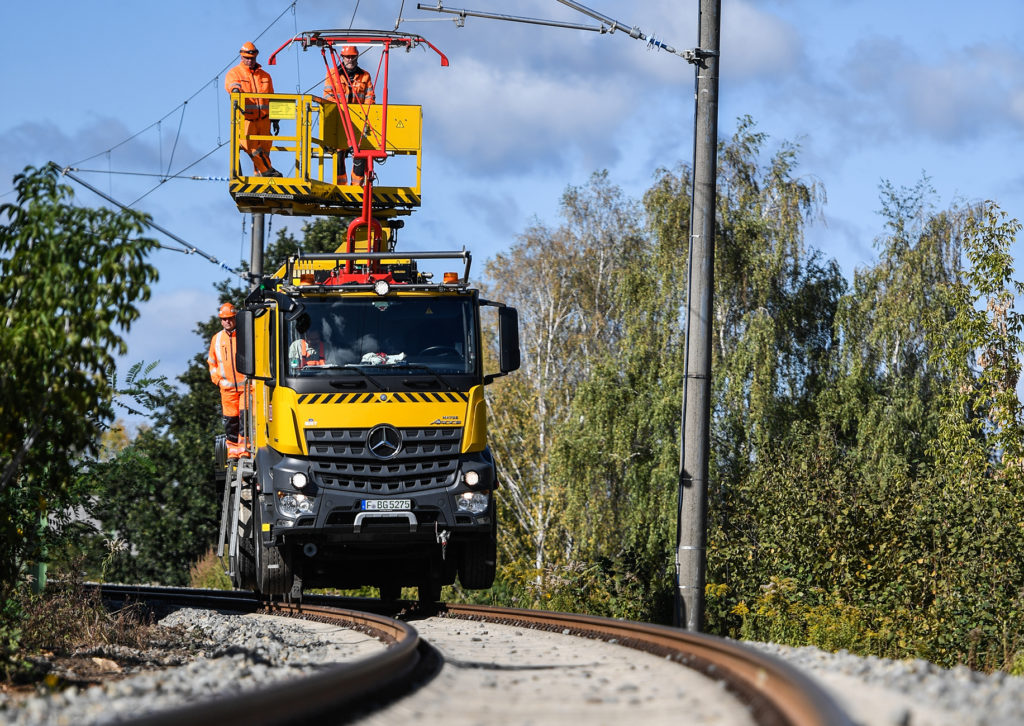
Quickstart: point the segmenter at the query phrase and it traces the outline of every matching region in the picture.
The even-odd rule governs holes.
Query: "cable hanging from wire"
[[[181,173],[203,161],[228,143],[226,141],[220,143],[204,155],[180,170],[174,175],[167,176],[167,175],[162,176],[159,182],[133,201],[127,206],[132,207],[161,186],[170,178],[180,178]]]
[[[74,162],[69,166],[78,166],[97,157],[110,152],[131,141],[169,118],[176,113],[184,114],[184,106],[193,100],[209,86],[213,83],[217,87],[220,77],[236,63],[237,53],[228,63],[219,70],[215,77],[206,82],[190,96],[159,119],[132,135],[107,149]],[[292,0],[276,18],[255,37],[257,41],[264,35],[289,11],[294,12],[297,0]]]
[[[233,269],[215,257],[188,242],[149,219],[144,221],[146,225],[160,232],[181,245],[182,249],[160,245],[160,248],[189,254],[197,254],[230,273],[247,280],[248,278],[244,270],[240,268]],[[135,211],[76,176],[69,171],[69,167],[63,167],[50,160],[50,165],[60,171],[62,175],[66,176],[124,211]]]

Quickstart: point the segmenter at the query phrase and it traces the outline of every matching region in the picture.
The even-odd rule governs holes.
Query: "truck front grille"
[[[367,445],[367,439],[371,429],[312,429],[306,431],[306,438],[314,473],[324,485],[351,491],[378,494],[398,494],[445,487],[453,483],[458,466],[462,429],[457,427],[397,429],[401,438],[401,448],[394,457],[382,460],[372,454]]]

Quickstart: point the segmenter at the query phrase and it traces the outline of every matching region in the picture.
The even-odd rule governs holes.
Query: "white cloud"
[[[738,83],[763,82],[778,83],[784,77],[795,74],[802,69],[804,53],[803,43],[799,31],[786,21],[743,0],[724,0],[722,10],[721,47],[722,51],[721,74]]]
[[[588,78],[563,78],[556,74],[534,75],[523,69],[505,69],[470,59],[462,62],[445,85],[450,91],[426,102],[424,112],[434,126],[427,131],[438,151],[461,164],[471,173],[503,175],[563,167],[567,153],[587,149],[597,157],[611,159],[615,154],[614,134],[618,126],[641,100],[625,75],[609,75],[604,86]]]
[[[863,121],[873,121],[875,126],[887,125],[893,136],[923,135],[945,142],[960,142],[1006,131],[1019,135],[1024,105],[1021,100],[1024,90],[1019,82],[1017,70],[1024,62],[1024,55],[1014,49],[989,45],[953,49],[929,59],[914,51],[901,40],[875,37],[858,43],[843,70],[843,77],[860,102],[859,115]]]

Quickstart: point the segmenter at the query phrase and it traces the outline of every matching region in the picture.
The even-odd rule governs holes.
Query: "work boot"
[[[347,174],[340,174],[337,180],[337,185],[348,185],[348,179]]]
[[[272,167],[270,167],[260,175],[266,177],[282,177],[283,175],[279,171]]]

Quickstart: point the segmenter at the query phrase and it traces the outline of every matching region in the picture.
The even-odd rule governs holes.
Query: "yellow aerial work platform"
[[[353,157],[337,104],[309,94],[263,94],[245,93],[244,99],[265,99],[269,101],[270,119],[281,124],[278,135],[255,135],[242,112],[243,94],[232,94],[231,113],[230,192],[241,212],[261,212],[290,215],[325,215],[358,216],[363,208],[364,187],[338,181],[346,166],[351,169]],[[421,203],[420,188],[422,137],[422,112],[420,106],[391,104],[362,106],[351,104],[347,110],[361,150],[377,150],[379,158],[372,165],[376,177],[371,189],[373,216],[381,218],[408,214]],[[258,141],[271,142],[269,161],[282,177],[256,176],[243,145],[253,149]]]

